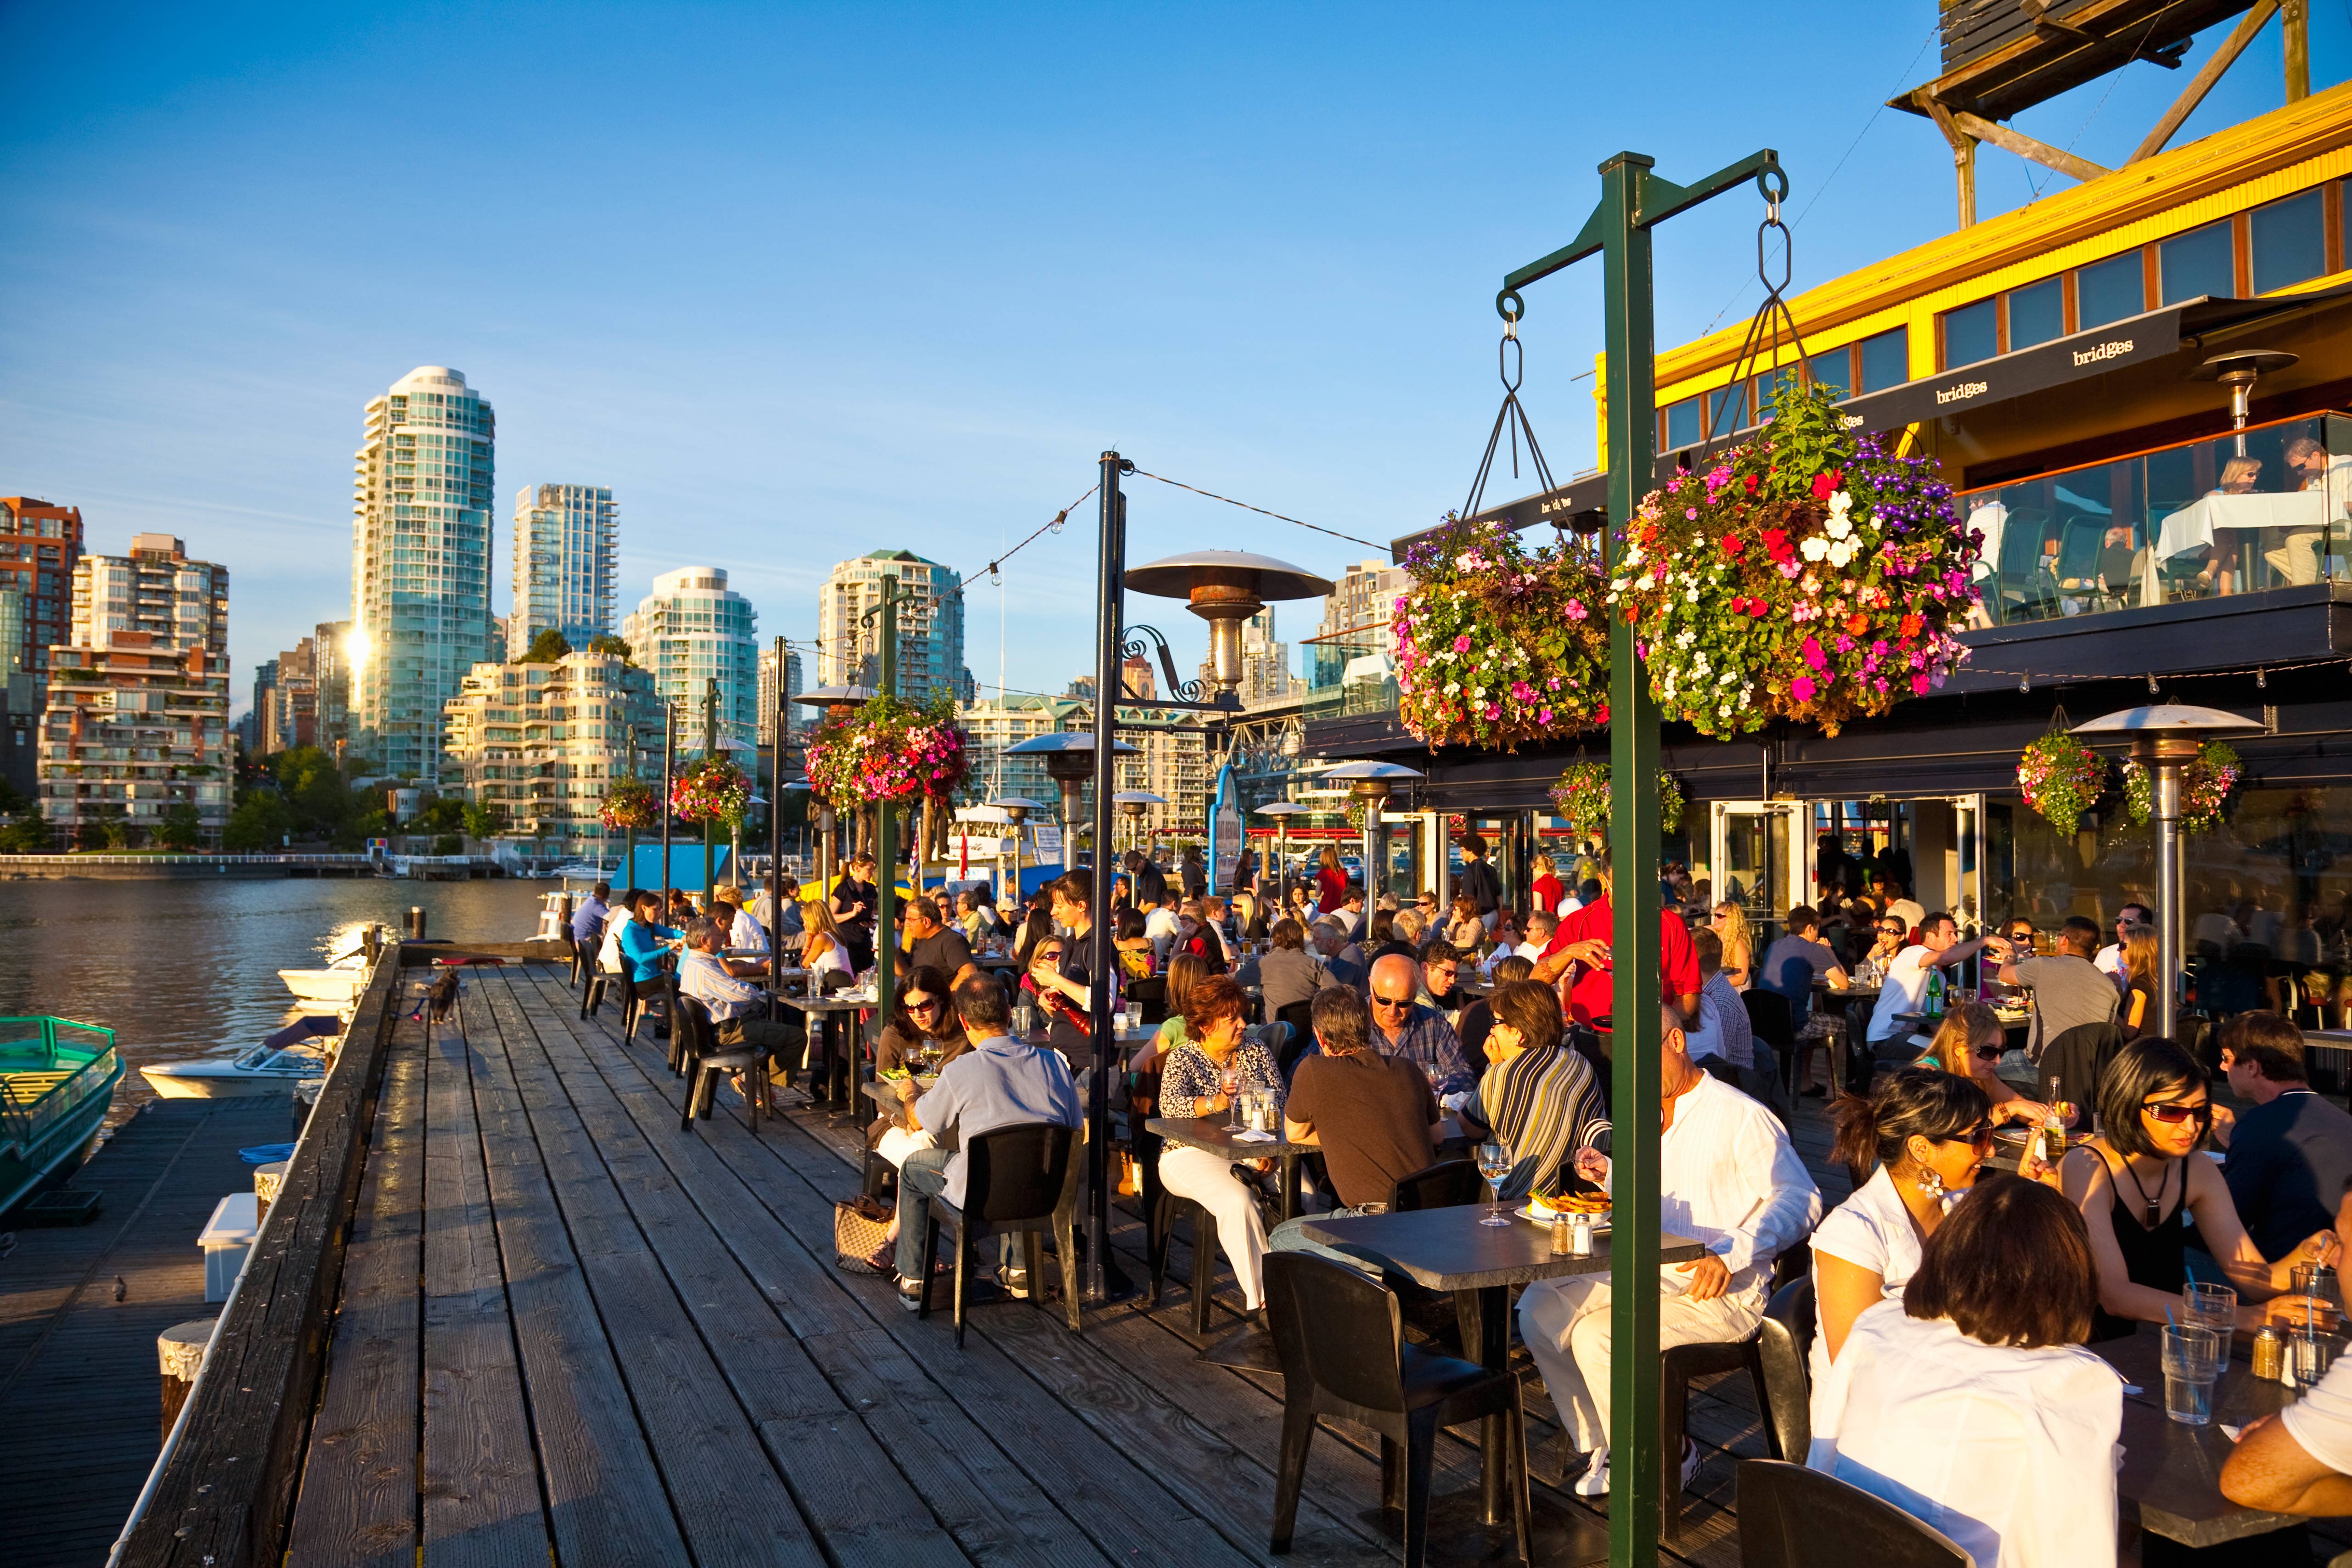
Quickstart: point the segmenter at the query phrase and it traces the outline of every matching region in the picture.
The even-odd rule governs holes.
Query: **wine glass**
[[[1244,1130],[1237,1116],[1238,1103],[1235,1097],[1240,1085],[1241,1075],[1237,1066],[1229,1062],[1220,1070],[1219,1077],[1221,1089],[1228,1100],[1229,1119],[1223,1129],[1231,1134]]]
[[[1509,1223],[1500,1198],[1500,1183],[1509,1176],[1514,1164],[1507,1145],[1499,1139],[1481,1143],[1477,1148],[1477,1164],[1481,1174],[1488,1183],[1494,1206],[1489,1214],[1479,1223],[1488,1226],[1504,1226]]]
[[[936,1074],[941,1053],[940,1042],[935,1039],[927,1037],[921,1041],[920,1053],[927,1076]]]

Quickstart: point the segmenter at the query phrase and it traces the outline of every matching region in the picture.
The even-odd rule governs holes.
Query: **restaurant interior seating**
[[[1937,1531],[1872,1494],[1798,1463],[1776,1459],[1746,1459],[1738,1466],[1736,1506],[1743,1568],[1844,1568],[1864,1563],[1875,1568],[1978,1568],[1971,1554]]]
[[[975,1135],[966,1145],[966,1205],[961,1209],[940,1194],[929,1197],[923,1248],[919,1317],[928,1317],[941,1228],[954,1230],[956,1252],[951,1299],[955,1344],[963,1346],[969,1277],[977,1265],[976,1233],[982,1225],[999,1232],[1012,1230],[1023,1238],[1024,1265],[1033,1296],[1043,1291],[1041,1229],[1054,1233],[1068,1327],[1074,1334],[1081,1330],[1075,1224],[1082,1158],[1081,1130],[1047,1124],[1022,1124]]]
[[[1743,1370],[1748,1372],[1768,1446],[1775,1458],[1803,1463],[1810,1444],[1809,1392],[1806,1359],[1812,1335],[1813,1307],[1810,1248],[1800,1243],[1776,1260],[1773,1299],[1757,1330],[1744,1340],[1677,1344],[1663,1351],[1661,1448],[1665,1481],[1661,1491],[1661,1537],[1671,1541],[1680,1535],[1683,1508],[1681,1469],[1690,1383],[1699,1377]],[[1798,1322],[1802,1325],[1802,1344],[1799,1343]]]
[[[1289,1552],[1311,1444],[1319,1418],[1328,1416],[1370,1427],[1381,1437],[1382,1510],[1402,1514],[1404,1568],[1421,1568],[1426,1558],[1432,1471],[1437,1431],[1492,1416],[1503,1419],[1506,1437],[1501,1452],[1519,1561],[1531,1562],[1525,1434],[1517,1375],[1406,1343],[1399,1298],[1383,1284],[1351,1268],[1308,1253],[1276,1251],[1265,1257],[1268,1314],[1286,1386],[1286,1407],[1269,1551],[1279,1555]]]

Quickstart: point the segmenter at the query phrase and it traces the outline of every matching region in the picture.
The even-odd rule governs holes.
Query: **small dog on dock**
[[[446,1021],[458,996],[460,977],[455,969],[443,971],[409,1017],[412,1022],[424,1017],[429,1009],[431,1022],[437,1025]]]

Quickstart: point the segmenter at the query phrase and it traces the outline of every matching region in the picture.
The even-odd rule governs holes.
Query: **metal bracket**
[[[1207,685],[1197,678],[1187,682],[1179,677],[1169,642],[1158,629],[1147,624],[1126,627],[1121,633],[1120,659],[1141,657],[1147,653],[1146,637],[1157,651],[1160,667],[1171,696],[1148,702],[1132,698],[1132,706],[1176,708],[1205,713],[1237,714],[1242,706],[1236,693],[1218,693],[1211,697]],[[1113,706],[1130,701],[1123,693],[1114,695]]]

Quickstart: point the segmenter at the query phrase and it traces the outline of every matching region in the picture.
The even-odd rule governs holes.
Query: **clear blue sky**
[[[900,546],[968,570],[968,660],[984,689],[998,682],[999,595],[977,570],[1088,486],[1097,453],[1114,443],[1144,468],[1380,541],[1462,502],[1496,407],[1494,293],[1502,273],[1565,242],[1592,203],[1597,162],[1630,146],[1685,179],[1772,144],[1793,175],[1800,288],[1950,228],[1949,157],[1927,121],[1876,106],[1933,73],[1933,0],[1740,5],[1685,2],[1670,7],[1486,6],[405,5],[359,20],[347,6],[5,6],[0,24],[0,490],[81,506],[94,549],[161,528],[233,569],[232,644],[241,707],[253,664],[348,607],[351,469],[364,402],[416,364],[457,366],[499,411],[497,606],[504,611],[513,494],[539,481],[610,484],[621,504],[624,608],[664,569],[721,564],[760,608],[761,634],[814,635],[817,585],[839,557]],[[1094,563],[1090,510],[1006,568],[1007,686],[1055,692],[1089,660]],[[1531,292],[1526,393],[1557,474],[1591,465],[1595,284],[1571,275]],[[1658,250],[1662,345],[1752,308],[1754,201],[1736,195],[1675,222]],[[1136,480],[1131,559],[1196,547],[1258,549],[1328,572],[1373,552]],[[2141,64],[2021,117],[2021,129],[2099,162],[2118,162],[2188,75]],[[2183,131],[2183,141],[2282,101],[2276,23]],[[2352,0],[2314,5],[2314,85],[2337,82],[2352,59]],[[1987,148],[1979,174],[1988,215],[2065,182]],[[1166,604],[1140,609],[1198,659],[1197,622]],[[1310,604],[1282,612],[1286,638],[1312,631]]]

